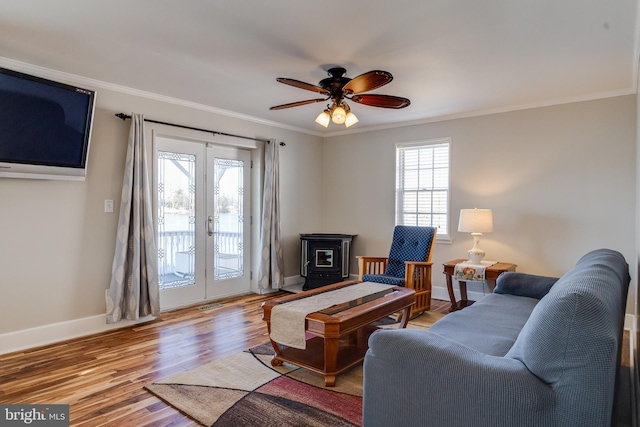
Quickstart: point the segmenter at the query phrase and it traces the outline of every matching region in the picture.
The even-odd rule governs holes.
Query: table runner
[[[308,314],[328,308],[334,305],[345,303],[363,297],[392,288],[394,286],[370,282],[361,283],[299,299],[294,301],[276,305],[272,308],[270,316],[271,340],[286,346],[305,350],[306,346],[305,332],[306,326],[305,318]]]
[[[468,261],[456,264],[454,271],[454,278],[458,280],[465,281],[485,281],[485,272],[486,268],[497,263],[496,261],[483,261],[479,264],[475,264]]]

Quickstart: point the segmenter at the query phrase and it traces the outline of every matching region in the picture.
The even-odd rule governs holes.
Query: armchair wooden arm
[[[419,313],[430,310],[432,286],[431,279],[432,267],[433,263],[425,261],[419,262],[405,261],[406,272],[405,275],[405,287],[415,290],[416,303],[412,306],[410,316],[413,316],[414,313]]]
[[[416,302],[411,308],[410,316],[429,310],[431,303],[431,292],[432,288],[431,277],[432,267],[433,263],[429,261],[405,261],[405,287],[416,290]],[[362,282],[362,276],[366,274],[384,274],[388,263],[388,258],[384,257],[357,256],[359,269],[358,276],[358,280]]]
[[[358,275],[358,280],[362,282],[362,276],[366,274],[384,274],[388,263],[388,258],[386,257],[355,256],[358,260],[358,266],[359,270]]]

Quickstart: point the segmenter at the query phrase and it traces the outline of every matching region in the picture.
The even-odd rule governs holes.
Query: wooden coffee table
[[[284,361],[324,376],[326,386],[335,386],[336,376],[362,361],[368,348],[368,338],[378,328],[371,323],[397,312],[403,310],[401,328],[406,327],[409,319],[409,309],[415,300],[415,291],[404,287],[392,287],[386,295],[375,294],[309,314],[305,320],[305,332],[313,336],[306,341],[306,349],[302,350],[281,345],[271,340],[275,353],[271,362],[273,366],[280,366]],[[263,318],[267,323],[268,332],[271,333],[271,311],[274,306],[321,293],[360,283],[356,281],[346,281],[264,302],[263,306]]]

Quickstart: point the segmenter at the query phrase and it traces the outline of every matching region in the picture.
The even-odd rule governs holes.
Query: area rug
[[[146,389],[191,418],[206,426],[314,426],[323,427],[362,426],[362,368],[361,364],[338,376],[335,387],[324,387],[324,379],[321,375],[315,374],[286,363],[279,367],[272,367],[270,361],[274,352],[269,342],[259,346],[146,386]],[[408,328],[425,329],[444,315],[427,312],[409,322]],[[383,322],[385,328],[393,328],[398,326],[391,322]]]

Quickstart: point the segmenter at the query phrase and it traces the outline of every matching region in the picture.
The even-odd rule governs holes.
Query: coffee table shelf
[[[313,337],[307,340],[306,344],[307,348],[303,350],[279,345],[280,355],[275,356],[271,363],[276,366],[281,365],[284,361],[308,370],[324,375],[336,376],[361,362],[368,348],[367,342],[370,335],[379,328],[368,324],[359,331],[353,333],[345,339],[340,339],[338,347],[335,372],[327,372],[325,366],[325,339],[321,337]]]

